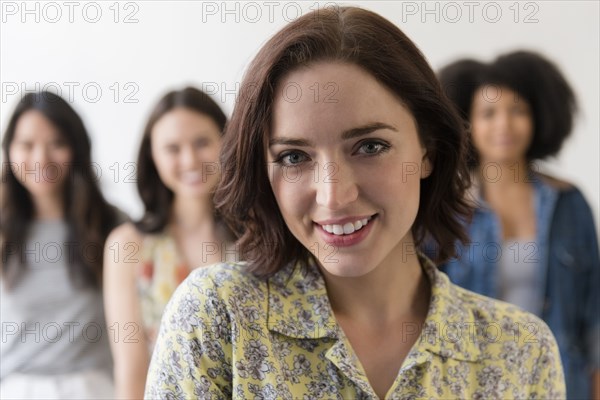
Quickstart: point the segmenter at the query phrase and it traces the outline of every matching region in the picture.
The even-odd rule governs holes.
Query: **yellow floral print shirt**
[[[150,353],[152,352],[164,310],[168,302],[178,286],[190,273],[189,267],[181,260],[175,240],[167,231],[161,233],[146,235],[142,244],[142,258],[136,271],[136,282],[142,317],[144,332],[147,340]]]
[[[360,363],[334,317],[327,295],[324,281],[316,266],[295,269],[288,265],[265,282],[244,271],[243,263],[222,263],[193,272],[177,290],[165,311],[147,379],[145,398],[154,399],[377,399]],[[401,366],[397,378],[385,397],[391,399],[565,399],[564,379],[555,338],[542,320],[511,305],[481,296],[456,286],[426,258],[421,255],[421,262],[431,284],[432,291],[428,314],[419,337]],[[414,332],[414,327],[407,327],[407,332]]]

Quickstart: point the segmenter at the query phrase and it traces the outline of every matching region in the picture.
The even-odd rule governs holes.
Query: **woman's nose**
[[[343,163],[337,162],[328,162],[319,168],[319,173],[314,175],[314,183],[316,187],[316,201],[319,206],[334,210],[343,208],[357,199],[359,190],[353,173],[351,168]]]
[[[192,146],[187,146],[182,149],[182,150],[180,154],[180,162],[182,167],[185,168],[191,168],[195,167],[197,159],[197,158],[196,154]]]

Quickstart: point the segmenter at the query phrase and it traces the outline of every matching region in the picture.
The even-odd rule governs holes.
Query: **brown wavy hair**
[[[32,110],[40,112],[55,126],[71,148],[73,156],[64,187],[64,218],[68,225],[68,242],[79,244],[69,258],[68,267],[71,278],[77,285],[90,285],[99,287],[101,283],[104,243],[110,231],[119,223],[127,219],[118,210],[106,202],[98,186],[91,160],[91,143],[86,129],[82,120],[72,107],[62,98],[50,92],[44,91],[25,95],[17,105],[9,121],[2,143],[3,154],[5,161],[3,166],[0,229],[1,238],[2,276],[6,288],[13,288],[27,268],[23,245],[28,233],[28,229],[34,217],[34,205],[30,194],[15,176],[10,165],[9,149],[14,137],[17,123],[23,114]],[[84,254],[92,245],[99,250],[92,256]],[[19,257],[20,262],[12,262],[11,257]]]
[[[227,120],[225,115],[217,103],[202,91],[192,87],[187,87],[181,90],[170,91],[161,98],[151,113],[145,127],[138,155],[137,168],[137,189],[145,208],[144,214],[140,220],[135,223],[136,228],[144,233],[154,233],[162,231],[168,225],[174,197],[174,193],[161,181],[151,153],[151,134],[154,126],[160,118],[170,111],[177,108],[185,108],[210,117],[217,125],[221,133],[224,131]],[[225,224],[221,222],[219,216],[215,215],[218,229],[225,229]],[[222,232],[226,239],[231,237],[231,233],[226,229]]]
[[[275,87],[282,76],[298,68],[307,66],[318,61],[334,61],[354,64],[364,69],[395,94],[412,113],[416,119],[420,139],[433,166],[431,175],[422,181],[418,214],[412,228],[416,246],[422,244],[426,236],[437,243],[437,262],[442,262],[455,254],[454,244],[457,239],[466,242],[467,238],[461,221],[470,214],[470,208],[463,195],[470,184],[465,158],[467,137],[464,124],[443,92],[434,73],[419,50],[399,28],[375,13],[355,7],[340,7],[312,12],[301,17],[289,24],[271,38],[261,49],[250,65],[244,77],[236,105],[229,125],[226,131],[221,155],[222,179],[215,196],[215,203],[230,225],[241,236],[238,242],[241,258],[248,261],[248,269],[259,276],[268,276],[289,262],[306,261],[313,256],[289,231],[280,212],[268,180],[266,157]]]

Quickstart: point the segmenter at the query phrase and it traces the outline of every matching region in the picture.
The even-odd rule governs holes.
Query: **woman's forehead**
[[[277,85],[271,119],[271,137],[300,131],[311,132],[334,132],[339,135],[347,131],[375,124],[384,124],[395,128],[413,120],[412,114],[394,94],[370,74],[355,64],[324,62],[312,66],[293,71],[285,76]]]

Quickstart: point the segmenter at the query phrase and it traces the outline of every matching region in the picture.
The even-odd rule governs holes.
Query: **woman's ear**
[[[432,171],[433,165],[426,151],[422,159],[421,164],[420,175],[421,179],[424,179],[430,176]]]

